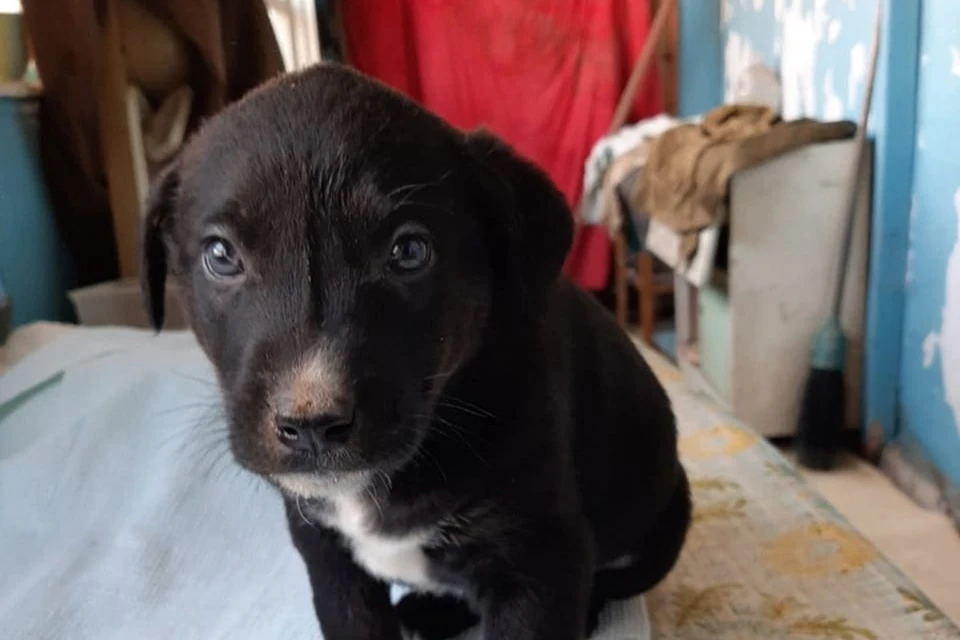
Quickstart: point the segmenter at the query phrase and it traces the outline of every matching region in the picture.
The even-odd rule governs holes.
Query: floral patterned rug
[[[646,597],[654,638],[674,640],[739,640],[779,638],[817,640],[907,640],[960,639],[960,632],[908,579],[824,501],[771,445],[736,421],[685,382],[681,372],[657,353],[643,351],[672,398],[681,434],[680,453],[691,479],[695,505],[694,524],[678,565],[666,581]]]

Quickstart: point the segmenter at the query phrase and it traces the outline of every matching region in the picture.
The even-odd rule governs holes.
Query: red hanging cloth
[[[650,24],[649,0],[346,0],[340,4],[348,60],[358,69],[395,87],[458,127],[472,129],[482,125],[508,141],[520,153],[544,168],[573,207],[578,203],[582,188],[583,165],[594,143],[606,133],[627,78],[646,39]],[[602,289],[608,280],[610,243],[604,228],[580,227],[564,270],[576,282],[587,289]],[[657,73],[650,71],[632,108],[631,119],[650,117],[662,111],[663,97]]]

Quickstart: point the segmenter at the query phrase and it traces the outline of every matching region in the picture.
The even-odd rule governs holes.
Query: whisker
[[[297,494],[295,497],[295,505],[300,516],[306,525],[313,529],[317,529],[316,525],[312,521],[306,517],[305,513],[304,513],[300,503],[301,497]]]
[[[225,474],[228,470],[232,470],[235,472],[239,468],[230,452],[229,448],[225,448],[221,450],[216,463],[221,467],[213,480],[218,483],[223,480]]]
[[[445,400],[454,402],[471,409],[491,418],[496,418],[496,416],[491,412],[477,405],[458,397],[447,394],[440,397]]]
[[[459,368],[455,368],[446,372],[442,372],[428,376],[424,377],[422,381],[430,381],[438,379],[446,379],[451,377],[455,375],[459,370]]]
[[[371,486],[366,487],[365,492],[366,494],[374,504],[378,511],[381,523],[383,521],[384,515],[382,507],[376,496],[375,488]]]
[[[478,417],[492,419],[496,417],[491,414],[483,410],[471,407],[463,406],[449,402],[439,401],[436,402],[436,406],[445,408],[454,409],[473,416]]]
[[[208,410],[221,412],[223,408],[221,404],[216,403],[199,402],[183,404],[167,408],[156,412],[153,416],[160,417],[166,417],[180,412],[200,410],[204,409]]]
[[[229,435],[229,427],[214,418],[199,418],[177,424],[161,437],[159,444],[164,447],[176,439],[183,439],[182,447],[202,439],[220,436]]]
[[[417,453],[417,457],[425,456],[429,458],[437,469],[444,480],[444,482],[449,482],[449,479],[446,474],[436,457],[431,454],[426,448],[420,448]]]
[[[209,387],[218,389],[218,386],[215,380],[197,375],[190,374],[182,371],[172,370],[171,374],[182,378],[188,380],[206,385]]]
[[[414,413],[410,417],[430,420],[428,427],[430,432],[446,438],[450,441],[461,445],[467,449],[479,461],[484,465],[489,466],[489,462],[476,448],[467,436],[470,436],[475,438],[482,434],[482,431],[472,430],[455,423],[440,416]]]
[[[217,446],[222,444],[218,442],[211,446],[203,456],[204,461],[209,460],[209,463],[202,475],[205,481],[210,481],[218,465],[227,460],[230,453],[228,447]]]
[[[451,434],[442,429],[435,429],[436,433],[447,436],[449,438],[453,439],[451,436],[455,435],[457,440],[462,444],[484,465],[489,466],[489,463],[485,457],[480,454],[474,446],[464,434],[464,430],[453,423],[441,420],[441,423],[451,429]]]
[[[381,480],[388,492],[392,491],[392,480],[391,476],[384,471],[377,469],[376,472],[375,478]]]

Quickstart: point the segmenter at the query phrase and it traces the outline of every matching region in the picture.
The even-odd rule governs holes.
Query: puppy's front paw
[[[479,617],[460,599],[450,596],[441,596],[418,593],[408,593],[395,606],[400,621],[405,630],[414,633],[419,640],[446,640],[457,636],[479,623]]]

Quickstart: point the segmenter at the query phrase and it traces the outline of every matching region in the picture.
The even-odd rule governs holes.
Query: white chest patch
[[[371,507],[364,501],[359,500],[354,496],[343,496],[331,500],[333,510],[320,516],[324,524],[340,532],[351,546],[355,561],[372,575],[389,582],[399,582],[419,590],[436,591],[443,589],[430,579],[427,569],[427,560],[422,550],[430,536],[428,530],[401,536],[387,536],[370,529]]]
[[[432,580],[428,573],[428,563],[422,547],[430,540],[433,532],[426,529],[398,536],[388,536],[374,530],[371,524],[377,508],[363,497],[368,480],[363,473],[331,480],[321,480],[307,474],[274,475],[273,479],[289,496],[321,499],[327,504],[326,508],[311,509],[308,504],[298,505],[309,517],[340,533],[348,543],[358,564],[372,575],[387,582],[401,583],[420,591],[447,592],[451,590]]]

